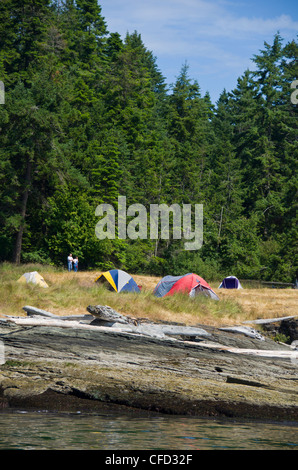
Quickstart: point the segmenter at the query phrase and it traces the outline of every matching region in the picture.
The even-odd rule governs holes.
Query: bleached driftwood
[[[254,320],[244,321],[243,324],[263,324],[279,322],[285,320],[294,319],[292,318],[297,318],[297,314],[296,316],[294,315],[295,316],[290,316],[274,318],[270,319],[258,319]]]
[[[233,327],[224,327],[219,329],[223,331],[228,331],[238,333],[240,333],[253,338],[264,341],[265,339],[259,332],[252,328],[241,326],[237,326]]]
[[[90,305],[87,307],[87,311],[96,318],[104,322],[113,323],[117,322],[117,323],[138,325],[138,320],[134,318],[127,316],[125,316],[116,311],[110,307],[108,306],[104,306],[100,305],[92,306]]]
[[[25,326],[42,326],[51,327],[72,328],[93,329],[94,331],[94,326],[76,321],[69,321],[61,320],[54,318],[47,318],[40,316],[36,315],[35,317],[17,317],[9,316],[4,320],[7,322],[16,323],[14,324]]]
[[[29,306],[24,306],[23,309],[27,314],[29,316],[38,316],[55,319],[62,320],[72,321],[72,320],[76,321],[87,320],[92,320],[93,317],[90,315],[76,315],[64,316],[56,315],[52,313],[35,307]]]
[[[34,307],[28,306],[24,306],[23,309],[27,314],[29,316],[33,315],[37,315],[52,318],[57,318],[58,316],[50,312]]]

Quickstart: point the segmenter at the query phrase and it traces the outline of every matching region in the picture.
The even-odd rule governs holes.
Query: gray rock
[[[4,345],[5,361],[0,370],[0,406],[5,407],[61,410],[98,410],[104,407],[125,407],[126,411],[139,409],[148,412],[153,412],[202,416],[219,416],[255,419],[298,420],[298,402],[297,391],[298,369],[295,351],[275,343],[267,338],[263,341],[241,334],[209,327],[201,328],[211,335],[198,342],[182,341],[160,336],[153,336],[154,331],[150,330],[150,335],[118,330],[115,326],[104,328],[78,324],[67,327],[52,326],[48,317],[44,326],[35,323],[35,327],[0,321],[0,336]],[[152,327],[144,323],[137,325],[121,323],[122,328]]]

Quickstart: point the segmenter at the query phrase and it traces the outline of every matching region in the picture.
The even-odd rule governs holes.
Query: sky
[[[189,78],[198,82],[202,96],[208,91],[214,104],[215,104],[223,90],[232,91],[237,85],[237,80],[247,69],[254,70],[253,56],[264,49],[264,42],[272,44],[276,33],[279,32],[285,44],[293,39],[297,40],[298,26],[298,0],[156,0],[98,0],[109,33],[118,32],[123,40],[127,33],[139,32],[146,48],[152,52],[158,68],[164,77],[167,85],[174,84],[183,66],[187,63]]]

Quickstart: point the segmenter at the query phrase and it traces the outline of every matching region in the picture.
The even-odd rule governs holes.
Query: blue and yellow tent
[[[139,293],[140,289],[136,283],[130,275],[124,271],[116,269],[111,270],[103,273],[94,281],[101,283],[108,283],[108,287],[112,290],[115,290],[117,293],[122,292],[135,292]]]

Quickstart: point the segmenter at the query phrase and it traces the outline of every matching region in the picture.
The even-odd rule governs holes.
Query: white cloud
[[[218,36],[229,37],[241,39],[245,39],[249,36],[257,34],[262,36],[270,34],[275,34],[278,30],[282,30],[294,33],[298,30],[298,22],[293,20],[289,15],[285,15],[283,14],[278,17],[265,19],[256,17],[251,18],[247,17],[243,17],[237,18],[230,15],[216,19],[211,29],[206,28],[204,33]]]
[[[269,18],[270,12],[266,18],[248,15],[239,17],[236,13],[231,13],[228,7],[232,4],[229,2],[223,2],[215,0],[210,1],[200,0],[154,0],[126,0],[125,2],[117,0],[105,0],[101,2],[104,16],[106,11],[114,11],[109,19],[109,24],[113,24],[114,30],[116,25],[121,32],[136,30],[140,32],[153,33],[158,30],[160,34],[173,32],[179,34],[180,30],[191,34],[193,26],[199,28],[202,34],[214,35],[230,35],[242,33],[253,33],[262,34],[282,29],[294,32],[298,31],[298,22],[293,20],[289,14],[282,14],[273,18]],[[109,3],[113,5],[112,10],[108,7]]]
[[[272,42],[274,36],[278,30],[285,40],[293,39],[298,32],[298,21],[294,20],[291,9],[285,10],[280,0],[272,0],[274,8],[256,8],[257,3],[253,0],[239,2],[234,0],[98,0],[102,7],[102,14],[106,20],[109,32],[119,32],[123,38],[127,32],[131,33],[136,30],[140,34],[146,47],[153,52],[162,66],[160,71],[172,81],[173,74],[177,75],[183,63],[187,61],[190,66],[190,74],[194,71],[200,84],[201,78],[210,75],[211,80],[218,74],[225,76],[232,75],[237,79],[251,63],[249,59],[263,47],[264,41]]]
[[[128,0],[124,2],[119,0],[112,0],[113,8],[113,14],[108,19],[108,29],[119,32],[123,37],[127,32],[132,33],[135,29],[140,33],[145,44],[156,55],[168,54],[170,56],[181,54],[189,55],[193,54],[202,56],[206,50],[208,58],[212,49],[213,57],[216,49],[220,55],[222,48],[212,45],[221,38],[239,41],[246,41],[252,38],[273,36],[278,30],[294,33],[298,30],[298,22],[293,20],[289,15],[283,14],[274,18],[268,18],[244,16],[239,17],[228,9],[231,3],[222,1],[188,0],[152,0],[148,1],[134,0]],[[103,16],[111,0],[103,0],[102,4]],[[206,47],[206,40],[210,41],[210,46]]]

